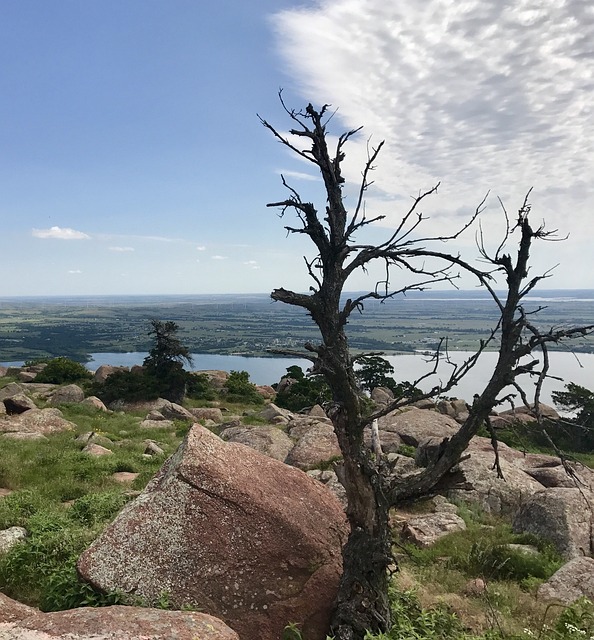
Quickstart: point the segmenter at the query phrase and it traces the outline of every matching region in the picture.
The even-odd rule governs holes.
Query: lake
[[[277,383],[290,365],[297,365],[306,370],[311,363],[307,360],[275,357],[271,358],[205,354],[193,354],[193,370],[204,370],[247,371],[253,383],[263,385]],[[591,389],[594,388],[594,354],[575,354],[568,352],[550,352],[550,374],[562,379],[547,379],[544,384],[541,400],[547,404],[552,404],[551,391],[562,391],[566,382],[572,382]],[[480,392],[492,373],[497,356],[496,352],[484,352],[469,375],[449,395],[471,400],[474,394]],[[395,369],[394,378],[398,381],[412,381],[431,370],[431,365],[427,363],[427,358],[421,354],[407,354],[385,356]],[[130,353],[93,353],[87,367],[93,370],[104,364],[119,366],[130,366],[141,364],[147,354],[139,352]],[[425,390],[432,388],[441,379],[445,379],[451,367],[442,363],[437,375],[426,380],[418,386]],[[452,361],[459,363],[471,354],[471,352],[450,352]],[[528,394],[534,391],[534,385],[527,376],[523,376],[523,384]]]

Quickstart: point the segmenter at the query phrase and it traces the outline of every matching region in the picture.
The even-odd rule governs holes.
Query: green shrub
[[[127,371],[123,370],[118,370],[109,375],[103,383],[95,383],[91,388],[91,392],[99,397],[104,403],[109,404],[120,399],[127,402],[138,402],[157,399],[159,396],[159,386],[156,378],[147,374],[142,370]]]
[[[590,638],[594,637],[594,604],[586,598],[581,598],[569,607],[565,608],[559,617],[556,624],[555,629],[561,638]]]
[[[249,374],[245,371],[231,371],[229,376],[224,386],[226,394],[226,398],[231,402],[240,402],[260,405],[264,403],[262,396],[258,392],[255,385],[249,382]]]
[[[498,544],[491,541],[475,541],[465,556],[451,559],[450,565],[472,577],[482,577],[492,580],[509,580],[519,582],[535,578],[542,580],[548,579],[562,564],[562,559],[550,549],[546,548],[538,554],[532,554],[511,548],[506,544]]]
[[[0,530],[15,526],[26,526],[30,517],[44,508],[46,501],[40,492],[31,490],[21,490],[13,493],[5,497],[0,500]]]
[[[216,395],[207,375],[199,373],[190,373],[188,379],[186,389],[187,397],[198,400],[211,400],[215,399]]]
[[[392,627],[387,634],[366,634],[365,640],[468,640],[476,636],[467,634],[460,620],[444,606],[438,606],[428,609],[423,609],[415,592],[411,590],[401,591],[391,587],[389,592],[392,623]]]
[[[110,521],[120,510],[127,503],[127,497],[120,491],[106,492],[88,494],[76,500],[69,510],[69,517],[76,522],[86,526],[93,526],[99,523]]]
[[[43,370],[37,374],[35,381],[39,382],[56,384],[73,383],[90,379],[92,375],[88,369],[81,364],[64,357],[60,357],[49,360]]]
[[[300,367],[296,366],[292,366],[287,369],[287,373],[282,379],[291,379],[293,382],[285,387],[282,391],[277,393],[275,402],[278,406],[292,411],[297,412],[309,407],[327,402],[331,399],[331,393],[323,375],[316,375],[306,376]]]

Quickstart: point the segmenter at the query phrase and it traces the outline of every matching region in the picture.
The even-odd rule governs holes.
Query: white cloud
[[[48,229],[32,229],[32,235],[37,238],[46,239],[78,240],[90,239],[90,236],[86,233],[69,228],[61,228],[57,226],[54,226]]]
[[[126,246],[111,246],[113,247],[109,247],[109,251],[116,252],[133,252],[136,250],[132,247]]]
[[[206,249],[206,247],[201,245],[199,246],[197,246],[196,249],[198,251],[205,251]]]
[[[83,273],[82,270],[81,270],[75,269],[77,270],[70,270],[69,269],[68,274],[81,274]]]
[[[375,185],[368,195],[369,212],[386,213],[385,224],[394,224],[403,213],[400,200],[443,181],[440,192],[427,207],[435,230],[451,229],[460,214],[473,208],[488,189],[501,196],[511,212],[518,208],[525,193],[534,185],[532,200],[535,215],[574,237],[593,236],[594,183],[591,176],[594,163],[594,9],[585,0],[519,0],[513,3],[490,0],[398,2],[379,0],[326,0],[311,7],[278,12],[275,19],[279,46],[305,102],[328,103],[339,109],[330,127],[335,132],[365,125],[358,142],[346,147],[345,177],[350,184],[357,183],[366,155],[366,139],[387,140],[373,176]],[[495,201],[486,219],[499,209]]]
[[[287,170],[277,170],[276,173],[285,177],[286,178],[291,178],[299,180],[312,181],[320,181],[321,179],[320,177],[312,174],[295,171]]]
[[[218,255],[214,255],[210,257],[214,260],[226,260],[227,258],[227,256]]]
[[[254,270],[259,270],[260,268],[257,261],[253,260],[250,260],[243,262],[243,264]]]

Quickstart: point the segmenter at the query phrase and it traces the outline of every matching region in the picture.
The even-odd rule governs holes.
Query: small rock
[[[139,475],[139,473],[129,472],[117,472],[113,473],[111,477],[117,482],[124,484],[128,484],[133,482]]]
[[[203,407],[199,408],[194,408],[189,411],[197,420],[210,420],[215,423],[219,424],[223,422],[223,414],[220,408],[210,407]]]
[[[476,597],[483,595],[486,591],[487,587],[485,581],[480,577],[469,580],[466,584],[463,590],[465,594]]]
[[[149,441],[145,449],[144,454],[147,454],[151,456],[158,455],[163,455],[165,454],[164,450],[155,443],[151,441]]]
[[[0,531],[0,555],[8,552],[12,547],[25,539],[28,534],[27,530],[22,527],[14,526],[7,529]]]
[[[97,456],[110,455],[114,453],[110,450],[102,446],[91,442],[91,443],[87,444],[82,451],[84,453],[93,456]]]
[[[464,520],[455,514],[444,512],[438,512],[436,513],[413,517],[408,520],[402,528],[401,537],[411,542],[421,548],[429,547],[442,537],[456,531],[466,530],[466,525]]]
[[[94,396],[89,396],[83,400],[81,404],[85,406],[89,406],[94,408],[100,411],[108,412],[108,410],[104,403],[98,397]]]
[[[15,432],[6,432],[3,437],[15,440],[33,440],[40,441],[44,440],[46,441],[49,439],[41,433],[24,431],[17,431]]]
[[[144,420],[140,423],[139,427],[143,429],[173,429],[175,426],[172,420],[160,419],[162,420]]]
[[[327,415],[324,409],[318,404],[315,404],[310,410],[308,414],[309,416],[319,418],[327,418]]]

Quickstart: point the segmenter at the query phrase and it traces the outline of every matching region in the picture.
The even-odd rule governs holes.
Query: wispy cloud
[[[133,252],[136,250],[132,247],[126,246],[113,246],[108,248],[109,251],[116,252],[122,252],[120,253],[127,252]]]
[[[206,247],[201,245],[199,246],[197,246],[196,249],[198,251],[205,251],[206,249]]]
[[[276,173],[285,177],[286,178],[292,178],[297,180],[314,181],[320,181],[320,177],[318,176],[302,172],[293,171],[289,170],[277,170]]]
[[[338,108],[332,127],[335,132],[365,125],[358,142],[346,147],[345,178],[355,184],[367,155],[367,138],[372,135],[371,144],[387,140],[373,176],[376,185],[369,192],[370,201],[387,215],[385,224],[394,223],[402,212],[398,206],[387,206],[390,197],[407,197],[442,181],[441,194],[433,205],[445,214],[475,205],[489,188],[502,197],[513,211],[531,185],[535,211],[551,225],[578,235],[594,231],[591,220],[594,203],[594,184],[591,173],[594,165],[594,49],[594,16],[590,3],[583,0],[522,0],[511,4],[495,0],[388,2],[381,0],[327,0],[310,7],[281,11],[275,18],[279,46],[305,101],[328,103]],[[374,193],[383,197],[380,203],[373,201]],[[442,216],[443,225],[448,225],[448,215]]]
[[[253,260],[248,260],[247,262],[246,260],[243,264],[252,269],[256,270],[260,269],[260,266],[259,266],[257,261]]]
[[[81,274],[83,273],[82,270],[76,269],[74,270],[68,270],[68,274]]]
[[[44,239],[78,240],[85,240],[90,239],[90,236],[86,233],[69,228],[63,228],[56,226],[54,226],[48,229],[40,229],[32,228],[32,235],[37,238]]]
[[[213,255],[212,254],[211,259],[216,260],[225,260],[229,258],[227,256],[217,255]]]

